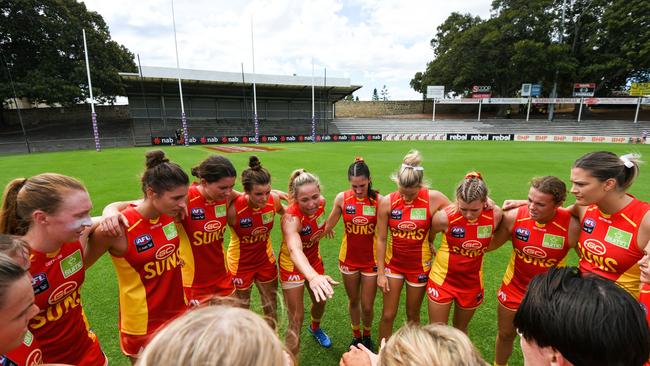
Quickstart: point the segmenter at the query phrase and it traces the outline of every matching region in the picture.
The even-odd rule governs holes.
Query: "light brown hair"
[[[456,199],[469,203],[478,200],[482,202],[486,202],[488,195],[488,189],[480,173],[481,172],[468,172],[458,185],[456,189]]]
[[[241,177],[241,182],[244,189],[249,194],[252,190],[254,185],[267,185],[271,183],[271,175],[267,169],[262,166],[260,161],[257,156],[252,155],[249,159],[249,167],[242,172]]]
[[[565,201],[567,195],[567,191],[566,184],[560,179],[554,176],[545,176],[541,177],[536,177],[531,180],[530,186],[543,193],[553,195],[553,200],[556,204],[560,204]]]

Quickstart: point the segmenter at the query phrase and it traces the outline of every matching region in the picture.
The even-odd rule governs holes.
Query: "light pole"
[[[559,45],[563,44],[564,28],[565,15],[566,7],[566,0],[563,0],[562,9],[561,26],[561,30],[559,36]],[[556,69],[553,86],[551,93],[551,98],[557,98],[557,82],[559,74],[559,70]],[[550,103],[549,108],[548,121],[553,121],[554,117],[554,111],[555,103]]]

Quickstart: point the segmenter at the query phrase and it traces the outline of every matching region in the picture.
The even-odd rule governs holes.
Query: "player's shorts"
[[[440,286],[435,284],[430,278],[427,284],[427,295],[430,301],[439,304],[448,304],[455,300],[457,305],[461,308],[466,309],[474,309],[478,307],[482,304],[484,297],[484,288],[478,288],[471,290],[460,290],[447,286]]]
[[[360,272],[363,276],[377,276],[377,265],[372,263],[368,265],[362,266],[348,264],[342,261],[339,261],[339,270],[342,274],[347,275],[352,275],[356,274]]]
[[[83,354],[78,360],[74,361],[68,360],[71,364],[73,361],[75,365],[84,366],[104,365],[108,365],[108,360],[106,356],[101,349],[99,342],[95,334],[91,330],[90,335],[92,341]],[[44,359],[45,363],[50,363],[54,362],[57,363],[66,361],[48,359],[48,355],[44,355]]]
[[[120,332],[120,347],[123,354],[129,357],[137,357],[140,353],[153,337],[154,333],[146,335],[132,335]]]
[[[294,264],[294,271],[289,271],[285,269],[280,266],[280,273],[281,285],[282,289],[289,289],[305,285],[304,284],[305,280],[304,276],[298,269]],[[323,263],[321,258],[317,258],[319,259],[314,263],[310,263],[310,264],[318,274],[322,275],[325,273]]]
[[[505,307],[511,310],[517,310],[525,295],[525,290],[523,291],[517,286],[515,286],[512,282],[506,285],[502,283],[501,287],[498,291],[497,296],[498,301]]]
[[[232,282],[229,275],[229,282],[221,281],[217,284],[210,286],[200,288],[184,287],[185,296],[188,301],[191,305],[196,305],[205,303],[216,297],[227,297],[233,294],[235,290]]]
[[[251,270],[238,271],[237,273],[233,273],[232,278],[232,282],[237,290],[246,290],[250,288],[254,282],[266,283],[269,282],[276,281],[278,277],[278,270],[274,262],[265,261],[264,263]]]
[[[399,279],[405,279],[408,285],[415,287],[425,287],[428,281],[429,273],[422,270],[414,271],[400,271],[393,267],[389,264],[385,264],[385,273],[386,277],[394,278]]]

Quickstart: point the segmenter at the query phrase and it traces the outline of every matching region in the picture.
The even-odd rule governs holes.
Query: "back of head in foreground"
[[[522,349],[527,365],[551,365],[600,366],[644,365],[650,353],[650,335],[643,311],[634,297],[612,282],[593,275],[582,275],[576,267],[563,268],[552,268],[546,273],[538,276],[533,279],[514,319],[514,324],[522,336]]]
[[[231,365],[254,366],[281,366],[286,365],[288,360],[285,355],[284,347],[274,332],[261,317],[252,311],[236,307],[221,305],[203,307],[189,312],[171,322],[160,331],[143,351],[137,363],[138,366],[149,366],[169,364],[192,366],[209,366],[214,365],[227,366]]]
[[[379,366],[390,366],[407,365],[414,366],[487,366],[486,362],[482,360],[481,356],[469,339],[466,334],[455,328],[442,324],[437,323],[423,326],[408,324],[399,329],[388,341],[381,350],[379,356]]]

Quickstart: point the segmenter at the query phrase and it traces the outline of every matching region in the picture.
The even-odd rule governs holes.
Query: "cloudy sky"
[[[421,95],[410,88],[409,82],[415,72],[422,71],[434,55],[428,41],[434,36],[436,28],[454,11],[476,15],[485,18],[489,17],[490,0],[283,0],[224,1],[220,0],[174,0],[176,24],[180,62],[182,68],[239,72],[243,61],[245,72],[252,72],[251,31],[251,18],[253,24],[255,48],[255,69],[257,73],[291,75],[311,75],[313,57],[316,74],[322,75],[325,67],[328,77],[348,77],[354,85],[364,85],[356,94],[362,100],[370,100],[374,88],[380,89],[386,84],[390,100],[420,99]],[[143,66],[176,67],[172,21],[171,0],[84,0],[88,9],[100,13],[109,26],[112,38],[140,56]]]

